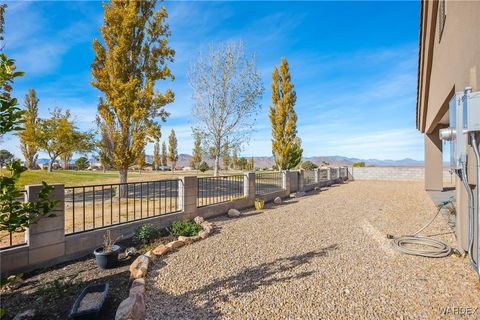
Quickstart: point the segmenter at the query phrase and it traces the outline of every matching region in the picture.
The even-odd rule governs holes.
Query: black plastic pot
[[[118,260],[118,256],[120,252],[121,247],[117,245],[113,245],[112,247],[112,251],[108,253],[104,253],[103,251],[103,247],[98,248],[94,250],[94,254],[96,259],[96,263],[99,268],[104,269],[108,269],[117,266]]]
[[[103,305],[106,299],[108,293],[109,287],[108,283],[102,283],[100,284],[94,285],[86,287],[77,298],[71,310],[70,315],[70,319],[79,320],[94,319],[98,319]],[[101,293],[100,297],[97,301],[96,305],[94,305],[90,308],[86,310],[79,311],[80,303],[85,297],[88,293]]]

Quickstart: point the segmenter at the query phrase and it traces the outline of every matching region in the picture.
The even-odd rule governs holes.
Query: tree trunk
[[[220,158],[218,154],[216,157],[215,155],[214,170],[214,176],[219,176],[220,160]]]
[[[54,159],[50,159],[49,163],[48,164],[48,172],[52,172],[53,162],[54,164]]]
[[[118,196],[122,198],[126,198],[128,194],[128,186],[126,185],[128,177],[128,169],[123,168],[119,170],[119,183],[121,184],[119,187],[119,194]]]

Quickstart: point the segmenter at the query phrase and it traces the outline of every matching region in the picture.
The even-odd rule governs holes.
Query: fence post
[[[178,193],[178,204],[179,210],[183,211],[184,217],[187,219],[191,219],[196,216],[197,208],[197,199],[198,181],[197,176],[185,176],[179,178]]]
[[[333,184],[332,179],[332,169],[333,168],[329,167],[327,169],[327,181],[328,185],[329,185]]]
[[[244,196],[253,201],[255,198],[256,191],[255,186],[255,173],[253,172],[249,172],[244,174]]]
[[[282,188],[287,191],[287,195],[291,193],[291,172],[287,170],[283,170],[285,171],[282,171]]]
[[[53,217],[43,218],[29,228],[26,233],[26,240],[29,246],[28,261],[28,266],[36,265],[46,261],[61,257],[65,255],[65,229],[64,206],[64,184],[55,184],[50,197],[51,201],[60,201],[52,211]],[[39,200],[39,194],[43,185],[29,185],[24,187],[26,190],[25,201],[35,202]]]
[[[321,169],[318,168],[314,169],[314,180],[315,184],[318,184],[320,181],[320,170]]]
[[[303,192],[304,190],[305,181],[304,180],[304,174],[305,170],[304,169],[300,169],[298,172],[298,192]]]

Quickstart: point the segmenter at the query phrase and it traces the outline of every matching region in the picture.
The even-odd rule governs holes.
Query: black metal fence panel
[[[197,197],[197,207],[201,207],[230,201],[243,198],[245,197],[244,190],[244,175],[231,175],[229,176],[207,177],[198,178]]]
[[[65,187],[65,234],[72,234],[87,231],[161,215],[180,211],[178,199],[180,179],[176,179],[165,180],[97,185],[69,187]]]
[[[282,172],[266,172],[262,173],[255,173],[255,195],[261,195],[279,191],[283,190],[283,176]]]

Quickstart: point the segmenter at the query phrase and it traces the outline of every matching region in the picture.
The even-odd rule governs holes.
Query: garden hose
[[[440,258],[449,256],[452,252],[452,249],[449,245],[442,241],[425,236],[418,236],[421,232],[431,225],[431,224],[437,217],[444,206],[452,201],[448,200],[443,202],[438,206],[438,210],[431,220],[416,232],[412,235],[408,235],[396,237],[392,235],[387,235],[387,238],[392,239],[392,246],[397,251],[406,254],[432,258]]]

